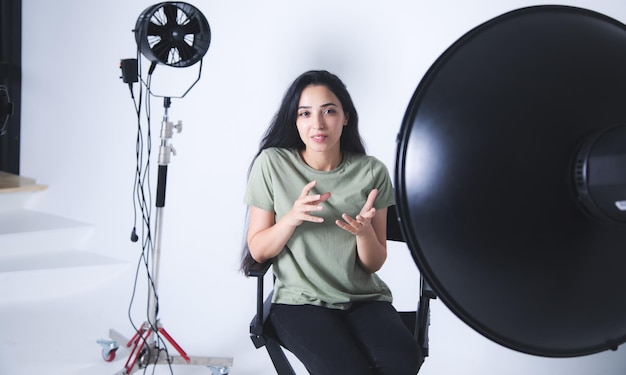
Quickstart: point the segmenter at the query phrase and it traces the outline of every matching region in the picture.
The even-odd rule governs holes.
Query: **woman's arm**
[[[367,231],[356,236],[357,242],[357,253],[362,265],[368,272],[373,273],[379,270],[383,265],[387,258],[386,233],[387,219],[386,221],[387,212],[387,208],[375,211],[375,215],[371,220],[373,231]]]
[[[262,263],[278,255],[282,250],[291,236],[296,227],[288,225],[286,220],[279,220],[279,222],[275,222],[275,216],[274,212],[266,211],[251,205],[250,210],[248,234],[247,240],[250,254],[258,263]]]
[[[305,185],[300,195],[293,205],[290,211],[279,220],[275,222],[275,213],[255,207],[250,207],[250,217],[247,240],[250,254],[257,262],[262,263],[278,255],[282,250],[297,227],[304,221],[316,222],[319,223],[324,220],[320,217],[312,215],[309,212],[318,211],[322,209],[321,203],[327,200],[330,196],[329,192],[322,194],[309,194],[317,183],[313,181]]]
[[[387,208],[376,210],[373,205],[379,190],[375,189],[370,192],[367,200],[360,213],[354,219],[346,214],[341,215],[345,221],[336,220],[336,224],[356,236],[356,242],[358,259],[365,270],[371,273],[378,271],[382,266],[386,260],[387,254],[386,240],[387,212]]]

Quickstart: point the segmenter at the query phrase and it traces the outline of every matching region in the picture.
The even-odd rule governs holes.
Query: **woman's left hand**
[[[343,229],[357,236],[372,230],[371,220],[373,219],[376,214],[376,210],[373,206],[378,193],[378,189],[373,189],[369,194],[365,204],[364,205],[359,214],[356,215],[355,219],[346,214],[341,214],[344,221],[336,220],[336,224]]]

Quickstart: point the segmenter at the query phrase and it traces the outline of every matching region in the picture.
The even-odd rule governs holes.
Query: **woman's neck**
[[[321,171],[330,171],[336,169],[341,164],[343,157],[341,152],[339,151],[333,153],[315,152],[307,151],[306,149],[300,151],[300,155],[304,162],[312,168]]]

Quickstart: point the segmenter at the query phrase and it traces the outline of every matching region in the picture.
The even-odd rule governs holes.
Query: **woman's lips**
[[[325,135],[321,135],[321,134],[319,135],[315,135],[311,136],[311,139],[315,142],[323,142],[328,137]]]

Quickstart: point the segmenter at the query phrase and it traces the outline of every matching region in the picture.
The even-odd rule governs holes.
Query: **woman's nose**
[[[315,115],[313,121],[314,121],[313,126],[316,129],[323,129],[325,126],[325,121],[322,113]]]

